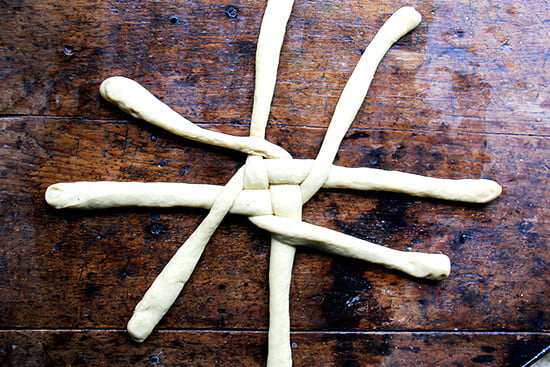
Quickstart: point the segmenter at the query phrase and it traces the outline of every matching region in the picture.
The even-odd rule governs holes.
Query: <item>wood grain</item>
[[[44,202],[44,189],[55,182],[92,180],[155,181],[224,184],[245,160],[242,154],[190,142],[131,118],[99,98],[98,84],[109,75],[124,75],[136,79],[179,112],[207,129],[247,136],[254,83],[254,52],[264,1],[238,1],[226,4],[209,1],[40,1],[0,3],[4,19],[0,31],[0,188],[2,249],[0,263],[0,365],[182,365],[205,366],[263,365],[266,357],[269,236],[242,217],[229,215],[212,239],[184,291],[147,343],[137,345],[123,331],[133,308],[156,275],[207,213],[196,209],[120,209],[96,211],[55,211]],[[494,179],[504,187],[503,196],[486,205],[463,204],[377,192],[323,190],[304,207],[304,220],[394,248],[447,253],[453,262],[451,276],[443,282],[423,282],[374,265],[300,248],[297,254],[290,294],[294,365],[360,366],[371,365],[519,366],[550,343],[548,312],[550,203],[548,199],[550,134],[548,53],[550,9],[544,1],[516,2],[414,1],[424,18],[419,28],[399,41],[383,59],[362,109],[338,152],[337,165],[391,169],[437,177]],[[287,149],[295,158],[315,158],[340,91],[364,48],[387,16],[403,4],[396,1],[296,1],[285,40],[267,139]],[[236,17],[227,16],[229,4],[237,9]]]
[[[0,342],[12,343],[0,352],[3,364],[7,366],[108,365],[185,366],[199,366],[203,367],[243,365],[250,366],[263,366],[266,355],[264,345],[267,341],[267,333],[257,332],[168,331],[160,333],[154,342],[139,344],[133,343],[123,331],[68,330],[64,331],[17,331],[0,333]],[[410,365],[481,366],[520,366],[550,342],[548,335],[535,334],[507,335],[503,334],[421,333],[332,333],[314,334],[297,332],[292,334],[292,348],[296,366],[389,366]],[[442,344],[446,349],[446,353],[441,353]]]
[[[179,1],[132,2],[106,1],[80,2],[43,0],[30,3],[2,3],[5,16],[1,79],[6,92],[0,98],[0,113],[14,114],[119,118],[97,98],[97,85],[108,76],[123,75],[136,79],[194,122],[249,123],[253,83],[255,45],[264,5],[261,1],[236,1],[233,5],[240,10],[236,18],[227,17],[224,6],[212,1]],[[355,126],[424,130],[462,130],[482,132],[549,134],[548,124],[543,121],[550,104],[547,55],[548,33],[548,5],[541,1],[522,4],[512,1],[487,2],[451,1],[415,1],[409,4],[418,8],[425,18],[419,28],[399,41],[383,61]],[[270,123],[324,127],[328,122],[339,94],[361,53],[385,19],[403,3],[392,1],[386,2],[366,1],[359,3],[344,1],[321,2],[297,1],[287,31]]]

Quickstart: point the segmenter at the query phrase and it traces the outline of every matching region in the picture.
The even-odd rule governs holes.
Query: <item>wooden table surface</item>
[[[446,253],[452,261],[451,277],[441,282],[421,281],[372,264],[300,248],[296,257],[290,298],[293,358],[295,366],[521,366],[550,343],[549,296],[550,72],[550,4],[544,0],[514,1],[414,0],[405,4],[398,1],[296,0],[284,43],[267,137],[297,158],[315,158],[341,90],[365,47],[388,16],[402,5],[414,5],[424,17],[421,25],[396,43],[382,61],[363,106],[341,146],[335,164],[351,167],[372,167],[446,178],[490,178],[504,186],[502,196],[487,205],[464,204],[381,192],[322,190],[304,208],[303,220],[397,249]],[[0,315],[0,366],[139,365],[188,366],[264,366],[267,350],[269,236],[241,216],[229,215],[212,238],[186,288],[151,337],[141,345],[132,341],[124,329],[133,309],[156,275],[207,214],[204,210],[184,208],[164,209],[129,208],[94,211],[66,211],[50,208],[43,199],[47,186],[56,182],[108,180],[224,184],[246,158],[243,154],[188,141],[132,118],[100,98],[97,86],[108,76],[122,75],[135,79],[184,116],[207,129],[242,136],[248,135],[254,85],[255,48],[265,2],[237,0],[225,3],[208,0],[150,1],[1,0],[0,51],[1,190]]]

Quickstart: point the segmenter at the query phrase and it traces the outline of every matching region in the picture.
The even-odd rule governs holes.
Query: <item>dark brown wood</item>
[[[239,11],[236,19],[225,15],[225,5],[212,1],[170,1],[136,2],[103,1],[85,2],[40,0],[32,3],[9,2],[1,5],[4,16],[0,78],[6,91],[0,98],[0,113],[19,114],[119,118],[119,114],[97,98],[97,85],[108,76],[123,75],[138,80],[193,121],[214,123],[249,122],[253,83],[255,45],[264,6],[264,1],[234,1]],[[549,135],[549,129],[544,120],[550,104],[547,75],[550,67],[547,61],[548,28],[545,2],[522,4],[510,0],[498,3],[459,1],[416,1],[406,4],[416,6],[425,19],[419,28],[399,41],[390,51],[378,70],[371,91],[354,126],[401,129],[466,131]],[[271,124],[326,127],[339,94],[361,53],[386,18],[403,3],[397,1],[323,2],[310,0],[296,2],[284,44]]]
[[[170,331],[158,333],[158,337],[142,344],[133,343],[123,331],[113,330],[105,331],[86,330],[26,331],[0,332],[0,341],[7,346],[0,351],[3,366],[110,365],[122,366],[135,365],[188,366],[231,366],[236,365],[263,366],[266,357],[264,345],[268,339],[265,332],[203,331]],[[495,333],[383,333],[303,333],[297,332],[292,334],[292,348],[296,366],[346,366],[353,365],[368,366],[433,365],[456,366],[519,366],[528,361],[550,342],[548,334],[531,333],[514,335]],[[445,354],[440,350],[445,346]]]
[[[181,296],[145,345],[131,342],[123,330],[132,310],[158,272],[201,221],[207,212],[188,208],[160,209],[126,208],[90,212],[53,210],[44,201],[44,189],[55,182],[92,180],[151,181],[224,184],[244,161],[244,155],[187,141],[131,118],[99,98],[97,87],[104,78],[114,75],[131,76],[187,117],[208,129],[247,136],[254,81],[255,44],[265,1],[237,1],[227,5],[210,1],[40,1],[0,3],[3,19],[0,31],[0,162],[1,244],[0,267],[0,365],[111,365],[152,364],[207,366],[264,365],[266,350],[269,237],[242,217],[229,215],[214,236]],[[384,193],[324,189],[304,207],[304,220],[397,249],[448,253],[452,263],[451,277],[441,282],[420,281],[377,266],[300,248],[296,257],[290,301],[294,363],[298,366],[325,365],[518,366],[550,343],[548,316],[549,254],[549,140],[550,102],[548,75],[549,11],[542,0],[519,5],[514,2],[417,1],[413,3],[425,17],[419,28],[399,41],[383,59],[365,103],[336,156],[337,165],[391,169],[436,177],[496,179],[504,188],[502,196],[488,205],[463,204]],[[397,2],[297,1],[288,27],[267,138],[291,152],[294,158],[314,158],[343,85],[364,48],[387,16],[403,4]],[[235,19],[225,13],[230,4],[238,9]]]

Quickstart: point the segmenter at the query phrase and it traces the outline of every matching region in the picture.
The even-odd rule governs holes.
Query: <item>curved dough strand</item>
[[[326,228],[300,221],[271,215],[263,216],[249,217],[250,221],[256,225],[288,243],[297,246],[308,246],[317,248],[337,255],[355,258],[378,264],[404,272],[415,277],[437,280],[446,279],[450,272],[450,259],[445,255],[398,251],[366,241]]]
[[[417,26],[421,20],[421,15],[413,7],[403,7],[396,11],[384,24],[364,52],[344,88],[337,104],[323,142],[311,170],[301,186],[303,203],[307,202],[319,189],[326,180],[331,165],[335,157],[343,137],[348,130],[364,100],[375,72],[380,62],[388,50],[397,40]]]

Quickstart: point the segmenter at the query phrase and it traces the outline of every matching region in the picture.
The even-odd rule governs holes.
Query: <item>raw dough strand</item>
[[[250,130],[250,136],[264,138],[276,82],[277,71],[279,64],[280,54],[285,34],[287,23],[291,13],[294,0],[268,0],[264,14],[257,43],[255,71],[256,69],[254,96]]]
[[[319,189],[326,180],[329,170],[343,138],[349,128],[364,100],[373,77],[378,65],[388,50],[397,40],[417,26],[421,20],[421,15],[413,7],[403,7],[396,11],[385,23],[378,32],[361,57],[351,76],[346,84],[338,102],[317,157],[308,175],[301,185],[303,203],[307,202]]]
[[[450,272],[450,260],[446,255],[415,252],[407,252],[395,250],[353,237],[336,231],[297,220],[270,215],[258,216],[248,218],[252,223],[290,244],[297,246],[310,246],[341,256],[351,257],[383,265],[387,267],[399,270],[415,277],[438,280],[446,278]]]
[[[286,158],[291,156],[284,149],[261,138],[235,136],[203,129],[180,115],[158,99],[136,81],[123,77],[118,76],[106,79],[100,86],[100,93],[104,98],[132,116],[141,119],[181,137],[207,144],[223,147],[229,149],[240,151],[247,154],[254,154],[271,158]]]
[[[130,335],[136,342],[142,342],[149,336],[154,328],[173,304],[196,266],[207,243],[233,204],[236,198],[243,188],[243,170],[241,167],[235,175],[231,178],[213,204],[211,210],[198,227],[178,250],[154,281],[141,300],[137,305],[131,318],[128,323],[127,328]]]
[[[99,209],[130,206],[159,207],[170,207],[179,206],[209,209],[224,187],[215,185],[159,182],[122,182],[104,181],[59,183],[48,186],[45,195],[46,202],[57,209]],[[332,165],[323,188],[387,191],[401,193],[415,196],[474,203],[486,203],[492,201],[501,194],[502,188],[497,182],[485,179],[447,179],[423,176],[409,173],[369,168],[352,168]],[[312,160],[286,160],[272,159],[260,162],[268,175],[268,181],[272,184],[298,185],[308,173]],[[263,215],[272,213],[270,194],[268,190],[242,190],[231,209],[231,213],[246,215]],[[248,162],[244,170],[250,168]]]
[[[276,237],[271,234],[271,249],[269,265],[269,322],[267,367],[287,367],[292,366],[292,356],[290,338],[290,318],[289,303],[291,278],[296,249],[288,242],[286,238]],[[283,218],[290,218],[301,222],[302,212],[301,193],[299,185],[271,185],[270,190],[274,215]]]
[[[269,0],[264,11],[257,44],[255,68],[255,85],[250,127],[250,137],[264,139],[273,95],[274,93],[281,50],[285,34],[287,23],[291,13],[294,0]],[[267,189],[269,184],[263,163],[262,159],[253,154],[249,154],[246,161],[244,184],[245,189]],[[285,158],[291,158],[289,154]]]
[[[291,12],[294,0],[269,0],[264,13],[257,45],[256,58],[256,73],[254,97],[250,131],[250,136],[264,138],[276,82],[277,71],[286,28]],[[284,240],[272,237],[269,267],[269,322],[267,367],[292,367],[292,356],[290,344],[290,330],[289,293],[295,253],[295,247],[287,245]],[[301,219],[301,193],[298,185],[270,186],[272,205],[275,215],[291,217],[295,219]],[[269,187],[268,177],[263,158],[259,156],[249,155],[246,162],[244,181],[244,189],[265,189]],[[292,160],[290,155],[286,161]]]

